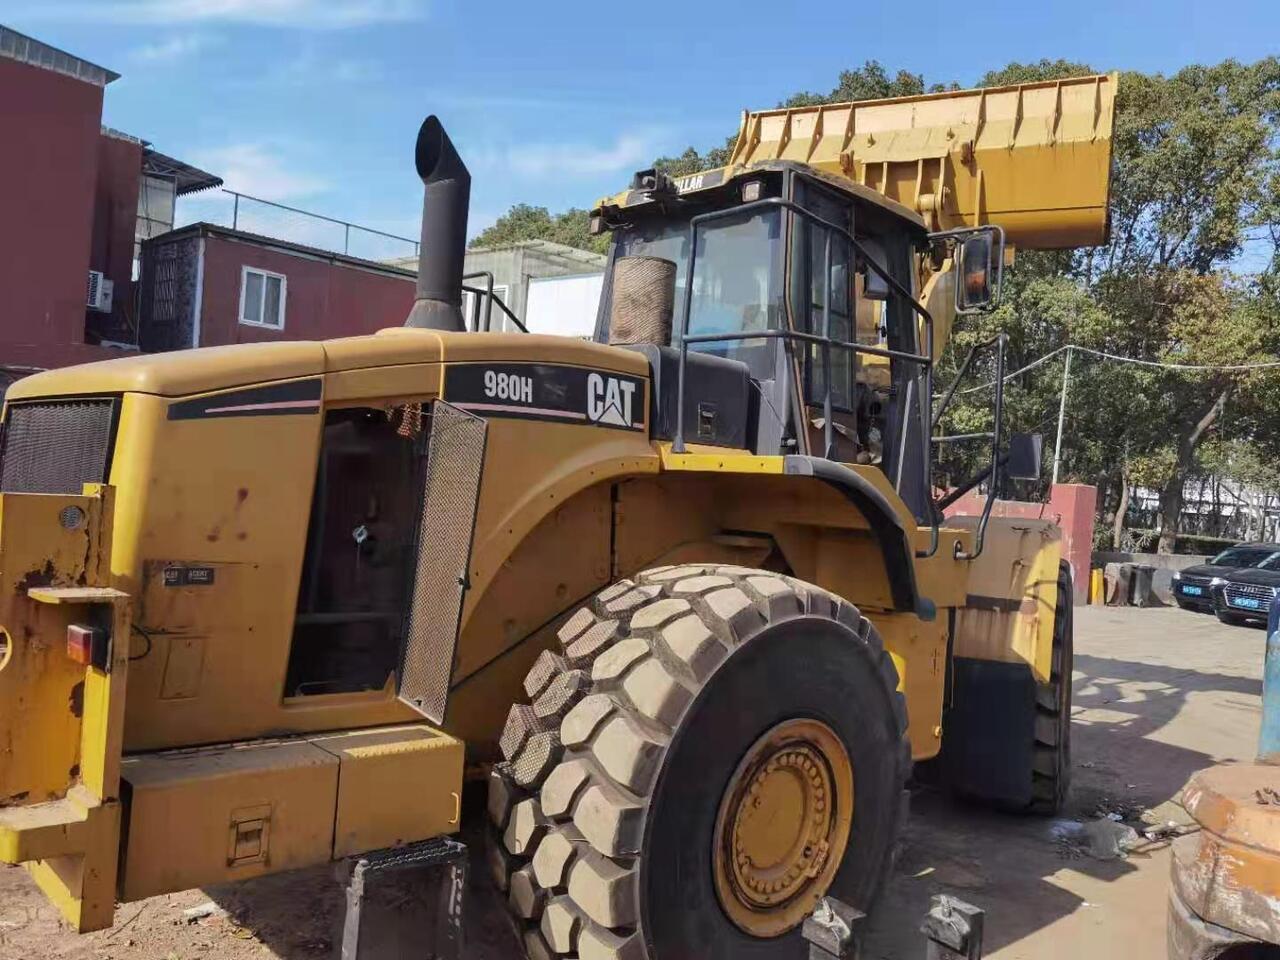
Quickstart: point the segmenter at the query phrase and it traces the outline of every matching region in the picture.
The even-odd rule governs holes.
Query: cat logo
[[[635,426],[633,418],[633,401],[636,383],[632,381],[603,376],[593,372],[587,378],[587,417],[592,422],[628,428]]]

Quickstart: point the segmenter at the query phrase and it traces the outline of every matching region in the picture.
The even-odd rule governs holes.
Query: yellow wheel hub
[[[715,833],[714,870],[718,898],[729,917],[743,932],[760,937],[775,937],[799,925],[826,892],[845,854],[853,814],[853,779],[851,763],[843,745],[830,728],[816,720],[796,719],[775,726],[751,746],[730,781],[720,805]]]

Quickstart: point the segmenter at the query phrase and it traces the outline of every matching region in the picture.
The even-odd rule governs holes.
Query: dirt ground
[[[1074,786],[1065,819],[1092,819],[1097,813],[1118,812],[1132,820],[1162,821],[1182,815],[1170,802],[1191,772],[1219,761],[1253,756],[1259,724],[1264,631],[1220,625],[1214,618],[1168,608],[1151,610],[1087,608],[1077,610],[1073,721]],[[913,794],[912,816],[894,880],[871,925],[863,957],[905,960],[923,955],[923,940],[916,931],[933,893],[948,892],[986,909],[986,955],[1000,958],[1111,958],[1131,960],[1163,958],[1168,851],[1161,843],[1118,860],[1093,860],[1057,839],[1062,823],[1008,816],[960,805],[922,788]],[[273,877],[235,887],[193,891],[120,906],[115,928],[78,938],[67,932],[19,868],[0,871],[0,960],[193,960],[197,958],[309,960],[336,956],[343,894],[331,868]],[[487,890],[475,890],[469,901],[470,955],[490,960],[513,956]],[[182,911],[213,901],[227,914],[188,921]]]

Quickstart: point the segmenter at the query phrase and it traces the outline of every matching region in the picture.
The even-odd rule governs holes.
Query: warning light
[[[70,624],[67,629],[67,655],[73,662],[103,670],[107,670],[109,657],[108,648],[108,636],[105,630],[81,624]]]

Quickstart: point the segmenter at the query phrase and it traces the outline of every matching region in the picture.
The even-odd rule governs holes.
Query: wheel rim
[[[854,794],[852,766],[844,745],[828,726],[813,719],[792,719],[776,725],[751,746],[731,777],[720,804],[715,831],[714,867],[716,891],[726,915],[743,931],[757,937],[776,937],[799,925],[826,892],[844,856],[852,823]]]

